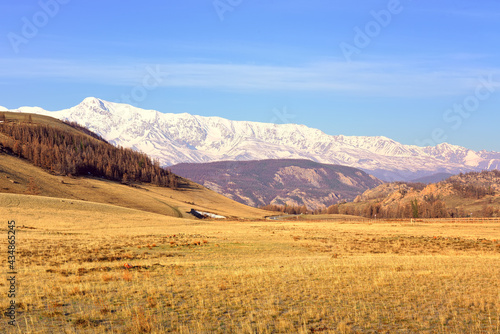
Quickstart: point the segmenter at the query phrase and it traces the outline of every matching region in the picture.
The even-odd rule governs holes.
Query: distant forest
[[[443,199],[432,194],[424,196],[423,200],[419,200],[415,199],[406,203],[397,203],[392,205],[384,206],[380,203],[372,203],[374,202],[356,204],[350,203],[341,203],[330,206],[321,213],[357,215],[369,218],[448,218],[469,217],[471,213],[461,208],[452,208],[448,207]],[[500,178],[500,171],[496,170],[489,171],[461,173],[446,180],[441,182],[441,184],[450,184],[456,196],[460,198],[475,200],[481,199],[487,196],[495,196],[496,192],[492,184],[498,185]],[[479,213],[479,217],[500,217],[500,209],[497,205],[493,205],[492,199],[489,199],[489,205],[484,205]],[[419,191],[425,188],[426,184],[410,183],[400,183]],[[401,188],[400,192],[405,195],[407,190]]]
[[[158,161],[152,161],[146,154],[122,147],[118,148],[106,142],[99,136],[75,123],[65,123],[70,126],[88,135],[70,132],[52,126],[32,123],[31,118],[27,118],[24,122],[10,121],[5,121],[5,115],[0,115],[0,133],[6,136],[0,136],[0,151],[12,154],[25,159],[37,166],[59,175],[78,176],[87,176],[91,175],[125,183],[138,182],[143,182],[176,189],[179,185],[179,177],[168,170],[161,168]]]
[[[470,213],[461,208],[450,208],[446,206],[445,202],[441,200],[429,201],[428,200],[420,201],[415,200],[406,204],[399,204],[388,207],[384,207],[379,203],[371,203],[360,206],[348,205],[351,203],[336,204],[329,207],[320,213],[335,214],[341,214],[361,216],[369,218],[446,218],[459,218],[470,217]],[[497,206],[491,205],[485,205],[479,213],[479,217],[500,217],[500,210]]]
[[[268,204],[270,205],[261,206],[260,209],[271,211],[274,211],[289,214],[304,214],[311,213],[313,212],[309,211],[306,205],[299,206],[287,205],[280,205]]]
[[[402,201],[389,205],[383,205],[383,200],[356,203],[350,202],[343,202],[332,205],[326,208],[313,211],[309,210],[305,205],[301,206],[277,205],[268,205],[261,207],[262,209],[290,214],[310,213],[315,214],[336,214],[360,216],[368,218],[387,218],[391,219],[410,218],[457,218],[470,217],[470,211],[466,211],[462,208],[448,207],[444,199],[431,193],[418,200],[414,199],[410,201]],[[492,170],[490,171],[461,173],[446,180],[440,183],[444,185],[449,184],[454,192],[454,196],[464,199],[477,200],[485,198],[487,196],[494,196],[498,193],[495,190],[500,182],[500,170]],[[483,205],[480,211],[475,213],[480,217],[500,217],[500,207],[494,204],[491,197],[487,204]],[[422,191],[427,185],[422,183],[400,182],[395,182],[395,184],[405,185],[399,191],[403,196],[407,194],[409,188],[413,189],[417,191]]]

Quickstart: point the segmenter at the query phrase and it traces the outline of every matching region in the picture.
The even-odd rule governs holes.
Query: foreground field
[[[6,316],[0,317],[0,332],[25,333],[206,333],[210,332],[231,333],[387,333],[500,333],[500,222],[470,223],[410,222],[276,221],[241,222],[187,220],[103,204],[30,197],[20,202],[4,195],[0,202],[2,220],[0,246],[4,255],[7,247],[6,220],[15,218],[17,225],[17,327],[8,326]],[[2,279],[0,307],[7,309],[7,282]],[[2,278],[7,275],[6,257],[2,263]]]

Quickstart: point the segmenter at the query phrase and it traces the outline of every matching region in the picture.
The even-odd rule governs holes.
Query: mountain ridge
[[[433,147],[420,147],[413,145],[404,145],[384,136],[369,137],[359,136],[329,135],[317,129],[295,124],[278,124],[228,120],[220,117],[210,117],[187,114],[162,113],[158,111],[142,109],[129,105],[105,101],[97,98],[90,97],[85,99],[75,107],[52,112],[36,107],[22,107],[11,111],[36,113],[76,122],[88,128],[113,144],[139,150],[159,160],[162,165],[168,166],[184,162],[205,162],[229,160],[296,159],[307,159],[322,163],[343,165],[361,169],[368,173],[387,181],[400,180],[409,180],[438,173],[449,173],[456,174],[462,172],[496,169],[500,168],[500,152],[476,151],[446,143],[439,144]]]
[[[269,160],[235,161],[227,161],[204,163],[184,163],[172,166],[171,171],[182,177],[189,179],[234,200],[247,205],[257,207],[271,205],[299,207],[304,205],[311,210],[318,210],[339,202],[352,200],[366,190],[382,184],[380,180],[358,169],[339,165],[324,164],[302,159],[273,159]]]

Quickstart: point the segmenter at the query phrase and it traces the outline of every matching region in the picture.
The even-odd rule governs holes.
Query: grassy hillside
[[[42,120],[35,122],[29,114],[25,120],[21,122],[6,119],[4,114],[0,112],[0,131],[3,135],[0,139],[0,152],[5,152],[26,159],[34,165],[58,175],[85,176],[92,175],[126,183],[133,182],[144,182],[174,188],[179,186],[179,178],[167,170],[161,168],[158,161],[154,161],[144,153],[121,147],[116,147],[106,142],[97,135],[75,123],[69,123],[76,131],[69,131],[47,124]]]
[[[41,169],[21,159],[4,154],[0,154],[0,193],[30,194],[60,198],[89,201],[108,204],[176,217],[193,217],[187,213],[193,208],[226,216],[248,218],[261,218],[271,213],[258,209],[245,206],[194,183],[190,182],[186,188],[178,190],[150,185],[130,186],[99,178],[79,177],[74,178],[52,175]],[[34,189],[30,189],[30,183],[34,185]]]
[[[192,217],[188,212],[193,208],[235,218],[262,218],[270,213],[259,209],[251,208],[233,201],[188,180],[183,180],[181,189],[175,190],[146,183],[140,183],[136,182],[130,185],[123,184],[100,177],[75,177],[63,176],[35,166],[26,160],[10,154],[0,153],[0,193],[26,194],[110,204],[133,209],[175,217]],[[58,120],[48,117],[28,114],[31,118],[31,124],[47,125],[77,136],[84,136],[94,141],[94,137]],[[5,113],[7,121],[15,121],[22,122],[27,121],[26,115],[18,113]],[[11,139],[0,134],[6,140]]]

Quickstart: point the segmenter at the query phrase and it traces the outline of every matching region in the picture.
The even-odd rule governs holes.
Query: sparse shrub
[[[26,193],[32,195],[37,195],[40,193],[40,189],[38,185],[36,183],[33,177],[29,177],[29,182],[27,186]]]
[[[122,276],[123,280],[128,282],[132,280],[132,273],[128,271],[124,271]]]
[[[82,292],[78,286],[75,286],[69,293],[69,295],[73,296],[78,295],[82,295],[86,293]]]
[[[152,330],[152,326],[151,324],[152,320],[147,317],[143,309],[139,309],[133,316],[134,330],[135,328],[136,333],[150,333]]]
[[[149,307],[153,308],[157,306],[157,302],[156,299],[150,296],[148,297],[147,298],[147,302]]]
[[[108,282],[114,280],[115,278],[114,276],[108,273],[106,273],[101,276],[103,277],[101,277],[104,282]]]

